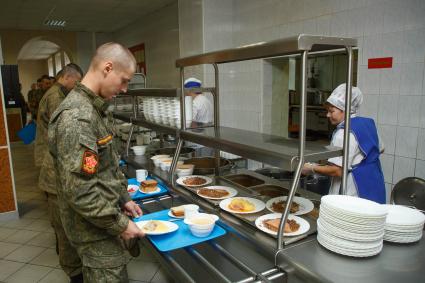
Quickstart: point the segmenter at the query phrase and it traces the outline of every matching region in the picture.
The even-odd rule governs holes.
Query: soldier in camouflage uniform
[[[28,101],[28,106],[31,113],[32,119],[35,120],[37,119],[36,106],[37,100],[36,96],[38,91],[37,87],[41,85],[41,79],[37,79],[37,84],[32,84],[31,86],[31,90],[29,91],[27,95]]]
[[[46,193],[50,220],[55,231],[57,240],[57,246],[59,254],[59,261],[61,266],[67,275],[71,278],[71,282],[82,282],[82,266],[81,261],[75,249],[70,243],[64,231],[60,217],[57,196],[56,176],[52,157],[48,150],[48,123],[53,113],[64,99],[69,92],[73,89],[77,81],[81,80],[83,74],[81,68],[74,64],[67,64],[58,74],[58,80],[45,94],[41,100],[39,105],[37,121],[37,128],[35,145],[36,163],[41,165],[38,187]]]
[[[107,101],[122,91],[126,91],[129,81],[135,72],[135,59],[128,49],[116,43],[107,43],[98,48],[92,60],[88,71],[81,83],[74,88],[57,109],[50,120],[48,136],[49,140],[49,148],[55,163],[58,184],[58,197],[62,223],[65,231],[73,246],[75,246],[83,264],[84,282],[128,282],[126,266],[127,260],[120,240],[131,240],[145,235],[127,216],[137,217],[142,214],[141,209],[130,198],[127,192],[127,182],[119,167],[119,157],[112,142],[113,134],[111,127],[105,122]]]

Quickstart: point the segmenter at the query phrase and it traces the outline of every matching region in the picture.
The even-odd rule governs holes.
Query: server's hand
[[[131,217],[139,217],[143,215],[143,213],[140,207],[133,201],[129,201],[123,206],[123,210],[125,214]]]
[[[134,222],[130,220],[127,227],[125,231],[120,234],[121,238],[125,240],[128,240],[140,237],[144,237],[145,234],[142,232]]]

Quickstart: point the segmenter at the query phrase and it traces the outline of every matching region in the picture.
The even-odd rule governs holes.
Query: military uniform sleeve
[[[63,100],[64,99],[57,94],[54,95],[48,95],[50,96],[46,97],[47,101],[46,100],[47,105],[47,109],[46,114],[47,122],[49,121],[54,111],[56,110]]]
[[[106,197],[104,193],[106,189],[103,183],[98,178],[96,170],[99,165],[97,144],[96,139],[89,121],[84,121],[78,120],[70,115],[63,113],[57,125],[59,139],[57,139],[57,160],[62,172],[62,191],[67,201],[74,211],[94,225],[105,230],[112,235],[118,235],[126,229],[129,220],[121,211],[117,204],[112,202]]]

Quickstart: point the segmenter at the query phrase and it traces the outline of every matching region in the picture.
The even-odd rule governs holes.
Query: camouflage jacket
[[[28,106],[31,113],[35,115],[38,113],[36,113],[37,95],[37,90],[35,89],[33,89],[29,91],[27,95],[28,97]]]
[[[38,109],[37,120],[37,127],[35,143],[34,151],[35,165],[38,166],[42,166],[45,158],[48,153],[48,136],[47,138],[48,125],[50,118],[53,113],[59,105],[65,98],[64,90],[66,91],[59,83],[55,83],[44,95],[40,101]],[[42,170],[54,169],[51,166],[51,162],[49,162],[50,166]],[[40,172],[42,175],[42,171]]]
[[[119,157],[112,142],[113,134],[110,126],[104,121],[105,116],[106,102],[82,84],[77,84],[53,114],[50,121],[48,133],[49,149],[52,154],[57,175],[59,207],[64,228],[70,240],[75,243],[83,243],[107,238],[111,235],[118,235],[126,229],[129,220],[127,216],[121,212],[120,206],[131,200],[126,189],[126,180],[119,168]]]

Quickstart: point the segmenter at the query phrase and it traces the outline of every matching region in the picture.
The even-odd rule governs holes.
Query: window
[[[55,55],[55,68],[56,66],[55,72],[56,70],[55,76],[62,68],[62,63],[61,56],[61,52],[57,52]]]
[[[49,76],[54,76],[55,71],[54,73],[53,58],[51,57],[49,57],[47,61],[48,65],[48,70]]]

